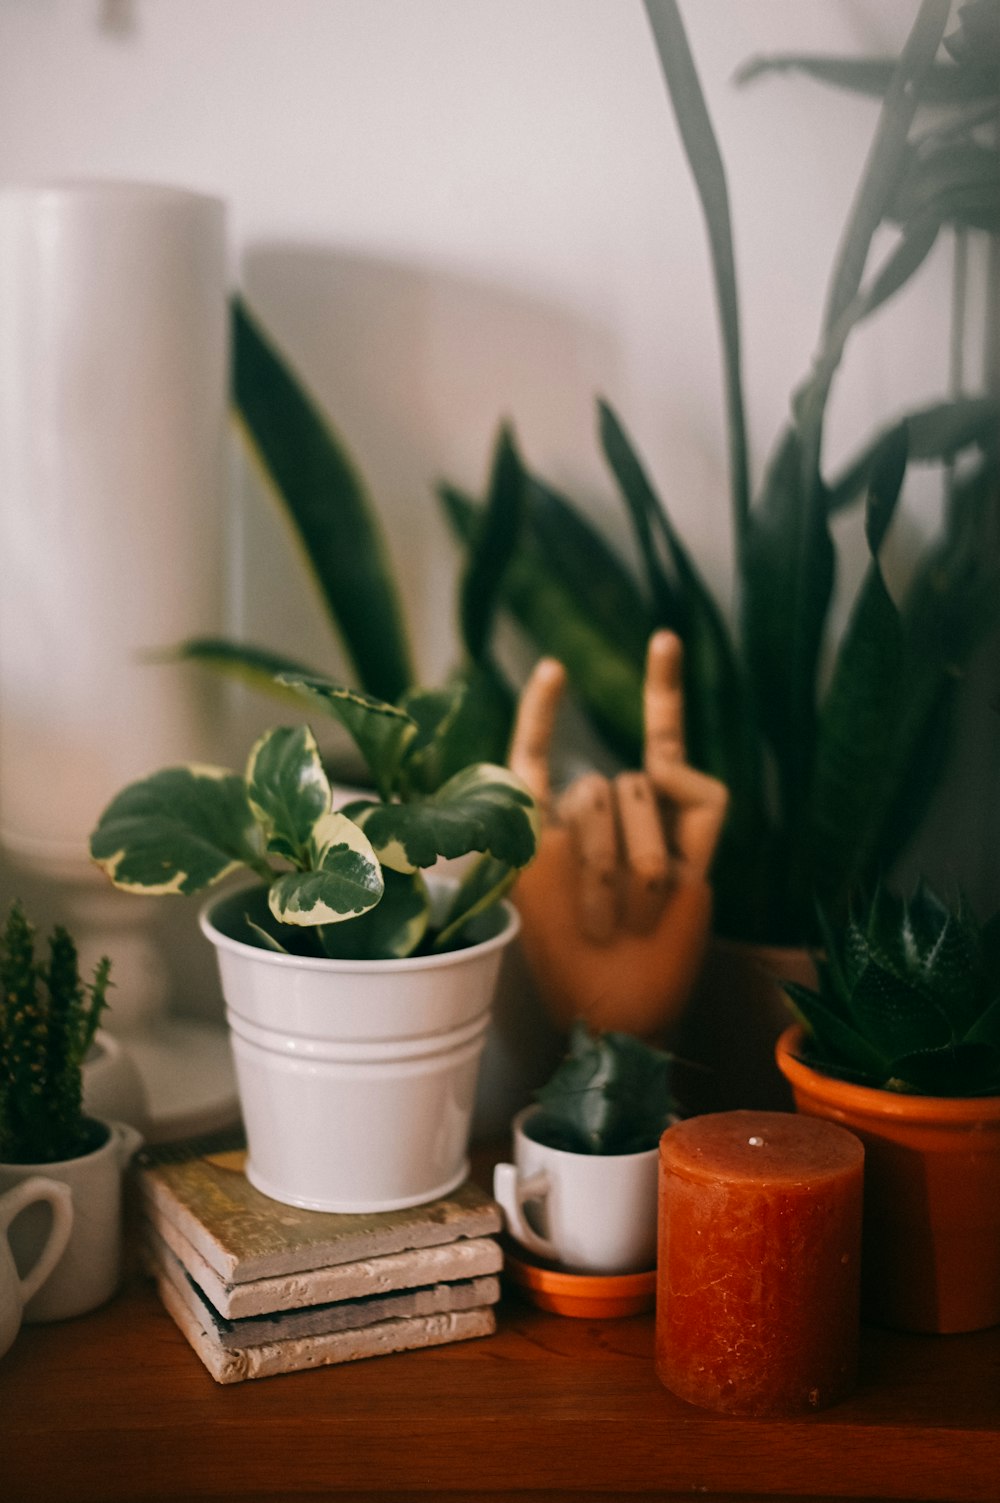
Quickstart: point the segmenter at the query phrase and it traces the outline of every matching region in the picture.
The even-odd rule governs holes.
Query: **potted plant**
[[[570,1033],[568,1051],[531,1106],[516,1115],[513,1124],[513,1162],[495,1166],[494,1188],[516,1256],[508,1258],[508,1270],[544,1308],[572,1315],[627,1314],[651,1301],[656,1260],[658,1147],[661,1134],[679,1114],[672,1087],[674,1059],[670,1054],[619,1031],[591,1032],[579,1022]]]
[[[451,755],[454,701],[448,694],[410,697],[401,708],[316,677],[284,675],[283,687],[338,718],[353,738],[376,791],[339,809],[310,727],[274,727],[255,742],[243,774],[195,765],[169,768],[122,790],[104,811],[91,838],[91,854],[118,888],[145,893],[198,893],[240,869],[257,881],[210,902],[202,909],[201,928],[216,948],[233,1045],[252,1184],[274,1198],[312,1209],[355,1212],[388,1210],[435,1199],[464,1179],[474,1086],[502,952],[518,932],[516,914],[502,897],[535,850],[538,820],[532,796],[506,768],[468,763],[441,782],[440,766]],[[424,875],[438,860],[479,854],[459,882]]]
[[[10,908],[0,940],[0,1192],[38,1176],[66,1185],[71,1192],[74,1216],[67,1247],[51,1275],[25,1306],[26,1321],[51,1321],[82,1314],[107,1301],[118,1288],[121,1266],[121,1209],[123,1169],[142,1141],[138,1132],[127,1124],[94,1120],[84,1112],[82,1066],[105,1008],[111,964],[103,957],[88,984],[81,980],[75,943],[65,928],[56,925],[50,938],[47,962],[36,961],[35,931],[19,901]],[[41,1206],[31,1206],[10,1226],[9,1237],[19,1268],[31,1266],[48,1237],[48,1222]]]
[[[836,473],[824,461],[824,430],[830,398],[853,331],[905,288],[946,230],[956,236],[953,349],[964,339],[963,248],[969,237],[998,231],[994,130],[1000,101],[997,70],[983,63],[995,46],[1000,10],[994,0],[963,6],[939,56],[949,8],[933,0],[921,6],[899,58],[772,58],[749,63],[739,82],[794,67],[825,83],[883,97],[876,133],[834,258],[813,364],[791,395],[788,417],[758,480],[752,474],[744,420],[739,302],[725,168],[676,0],[649,0],[646,7],[681,139],[706,218],[724,359],[736,597],[733,623],[707,586],[621,419],[606,400],[598,403],[600,445],[625,505],[641,565],[638,575],[615,555],[581,511],[522,463],[506,426],[499,441],[522,467],[518,538],[504,537],[499,600],[542,651],[564,662],[579,704],[613,756],[635,767],[641,748],[642,647],[655,627],[674,628],[684,641],[688,747],[692,764],[720,779],[730,791],[730,811],[712,872],[716,936],[678,1048],[712,1061],[719,1105],[784,1105],[771,1060],[784,1009],[775,976],[810,981],[814,893],[836,913],[853,885],[893,866],[921,824],[953,738],[957,692],[1000,607],[1000,412],[995,393],[961,388],[874,431]],[[945,503],[940,527],[910,564],[904,586],[887,587],[881,560],[907,475],[931,461],[943,465]],[[864,499],[869,560],[839,641],[830,640],[836,564],[846,533],[840,515]],[[482,503],[448,483],[440,495],[457,537],[481,551],[497,501],[492,485]],[[716,1059],[712,1043],[739,1026],[742,1056]]]
[[[819,988],[786,985],[797,1023],[782,1035],[777,1046],[778,1065],[791,1084],[798,1110],[836,1121],[856,1132],[866,1146],[865,1222],[862,1276],[866,1314],[879,1323],[914,1331],[949,1332],[980,1329],[1000,1322],[1000,913],[981,925],[964,902],[950,908],[923,882],[907,900],[878,885],[869,901],[856,900],[844,925],[835,928],[821,915],[824,948],[817,956]]]

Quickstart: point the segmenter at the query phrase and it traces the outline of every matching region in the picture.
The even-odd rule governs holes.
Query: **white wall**
[[[641,4],[622,0],[0,0],[0,183],[92,175],[164,181],[217,193],[229,202],[233,274],[334,418],[370,481],[390,537],[425,677],[440,674],[454,652],[452,554],[431,488],[440,476],[478,487],[499,418],[513,418],[528,460],[580,499],[623,541],[624,526],[594,442],[593,395],[604,392],[627,421],[710,581],[727,591],[729,540],[719,349],[702,225]],[[729,172],[743,301],[747,403],[756,473],[811,356],[826,277],[875,119],[875,106],[791,77],[735,90],[733,70],[756,51],[896,51],[916,10],[916,0],[687,0],[684,13]],[[942,391],[946,377],[948,250],[942,243],[919,286],[858,337],[836,392],[827,442],[830,460],[846,455],[877,419]],[[255,481],[237,466],[242,542],[235,543],[234,621],[261,639],[337,667],[318,608],[304,594],[301,570]],[[992,729],[978,754],[1000,761]],[[916,497],[918,512],[933,512],[931,492]],[[983,841],[981,816],[967,838]],[[996,870],[991,847],[979,865]]]

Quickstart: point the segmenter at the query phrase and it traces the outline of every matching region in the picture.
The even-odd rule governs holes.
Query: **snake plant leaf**
[[[242,300],[237,297],[232,307],[234,400],[250,444],[285,505],[329,613],[366,691],[393,702],[414,679],[398,594],[378,519],[361,477],[343,445]]]
[[[495,450],[486,502],[479,514],[460,587],[460,619],[462,638],[469,657],[476,662],[484,660],[491,636],[503,577],[519,539],[524,522],[526,474],[516,447],[512,430],[506,423],[500,431]]]
[[[380,901],[384,888],[383,875],[376,855],[363,831],[347,816],[339,812],[324,815],[314,830],[316,869],[284,873],[272,883],[267,897],[271,913],[280,923],[307,926],[338,923],[361,915]]]
[[[384,799],[392,795],[401,761],[419,729],[412,717],[398,707],[316,675],[280,674],[279,683],[300,694],[302,698],[340,721],[353,739],[369,770],[373,783]]]
[[[307,850],[317,822],[331,809],[331,791],[313,734],[308,726],[275,728],[265,733],[254,745],[249,756],[246,774],[247,793],[252,808],[265,834],[269,853],[283,857],[299,867],[307,864]]]
[[[536,475],[529,475],[527,486],[528,535],[541,560],[576,598],[587,601],[591,618],[610,644],[636,662],[642,664],[654,622],[650,605],[636,576],[580,510]]]
[[[725,169],[676,0],[645,0],[645,6],[679,131],[703,209],[707,228],[723,346],[734,532],[739,549],[749,508],[749,464],[742,391],[739,313],[732,231]]]
[[[919,102],[922,85],[934,62],[948,19],[950,0],[921,0],[920,8],[887,87],[873,142],[845,230],[839,246],[828,293],[824,322],[825,335],[829,336],[853,301],[860,288],[873,237],[886,213],[908,148],[909,133]],[[811,434],[804,445],[808,456],[814,446]]]
[[[527,549],[518,549],[508,565],[502,586],[504,604],[541,653],[552,655],[564,663],[574,688],[609,747],[632,765],[639,765],[642,753],[642,667],[610,644],[590,618],[585,600],[580,600],[558,580],[537,554]],[[438,490],[447,517],[458,539],[467,545],[475,526],[478,504],[452,485],[444,485]]]
[[[514,691],[502,671],[489,659],[479,662],[467,662],[455,673],[454,682],[461,690],[455,715],[442,726],[436,742],[432,782],[425,785],[431,792],[466,766],[482,762],[502,762],[506,758],[516,705]]]
[[[748,520],[743,569],[743,627],[746,663],[761,728],[771,745],[780,778],[786,820],[791,826],[803,816],[811,773],[816,723],[815,689],[817,664],[833,587],[834,551],[821,495],[810,498],[803,493],[801,443],[796,429],[787,428],[766,474],[762,492]]]
[[[574,1152],[607,1155],[635,1153],[653,1149],[678,1108],[672,1090],[673,1056],[626,1034],[613,1032],[592,1036],[578,1023],[571,1032],[569,1052],[547,1083],[535,1093],[542,1110],[530,1123],[530,1134],[542,1142]]]
[[[906,687],[904,634],[900,614],[886,587],[878,554],[897,505],[907,464],[906,430],[902,430],[894,450],[887,448],[873,477],[867,507],[866,528],[871,558],[838,648],[831,679],[819,716],[809,808],[809,845],[814,854],[813,886],[823,904],[842,900],[848,889],[864,876],[879,847],[886,810],[896,790],[891,778],[897,759],[890,754],[900,731],[900,703]]]
[[[412,955],[421,945],[427,930],[430,912],[430,901],[427,887],[420,873],[401,874],[387,869],[382,872],[385,884],[382,897],[376,905],[347,924],[323,925],[318,932],[324,954],[329,958],[348,960],[370,960],[403,958]]]
[[[192,894],[203,890],[244,865],[260,872],[263,865],[263,844],[242,778],[221,768],[195,764],[166,769],[124,788],[105,809],[90,839],[90,855],[117,887],[150,895],[171,893]]]
[[[950,461],[967,448],[977,446],[981,448],[993,441],[1000,428],[1000,403],[992,397],[962,397],[916,410],[878,432],[873,440],[847,464],[828,486],[828,511],[832,514],[849,504],[867,488],[872,473],[885,453],[900,441],[901,431],[905,430],[910,462]]]
[[[406,786],[406,791],[425,794],[431,792],[445,780],[441,773],[442,757],[447,740],[456,723],[468,696],[468,684],[463,680],[456,678],[439,689],[414,688],[402,697],[398,706],[416,723],[416,733],[407,746],[402,780]]]
[[[674,586],[661,561],[654,523],[664,512],[659,498],[620,420],[609,403],[598,400],[599,435],[604,454],[625,503],[645,572],[648,592],[653,604],[657,625],[672,629],[686,637],[689,626],[689,603]]]
[[[499,765],[481,764],[463,769],[427,798],[411,803],[373,805],[359,811],[356,817],[386,867],[403,872],[432,866],[440,857],[453,858],[476,850],[518,869],[533,859],[538,836],[538,810],[529,792],[515,775]]]
[[[751,58],[736,71],[733,81],[738,85],[746,85],[770,74],[799,72],[822,83],[867,97],[881,99],[887,92],[895,70],[895,58],[873,58],[838,57],[805,54],[777,54]],[[972,65],[959,67],[947,62],[934,63],[924,74],[920,87],[920,99],[926,104],[957,104],[995,97],[997,87],[995,67],[981,61]]]
[[[510,891],[517,878],[517,870],[490,856],[482,856],[464,874],[451,900],[432,947],[436,951],[451,948],[463,929],[476,917],[490,908]]]
[[[601,444],[637,527],[641,547],[650,554],[646,566],[662,573],[654,549],[653,536],[658,533],[671,562],[677,585],[670,588],[677,628],[683,640],[686,737],[691,762],[723,780],[734,795],[740,818],[759,823],[761,775],[757,740],[734,647],[722,615],[672,523],[667,510],[654,489],[619,418],[606,402],[599,403]],[[662,596],[650,579],[655,600]],[[668,618],[657,624],[672,625]]]
[[[972,140],[946,140],[934,148],[913,149],[910,160],[889,207],[888,217],[903,224],[921,218],[994,233],[1000,228],[1000,158],[995,148]]]
[[[254,644],[238,643],[222,637],[206,636],[188,639],[171,648],[143,654],[143,660],[150,663],[166,663],[180,661],[195,662],[240,682],[290,702],[301,703],[301,697],[286,690],[278,683],[278,676],[284,673],[310,677],[316,670],[298,661]]]

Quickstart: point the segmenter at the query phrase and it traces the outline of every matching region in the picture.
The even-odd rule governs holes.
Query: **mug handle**
[[[42,1251],[31,1270],[19,1281],[22,1304],[26,1304],[49,1277],[65,1251],[73,1225],[72,1191],[68,1185],[40,1176],[31,1176],[6,1193],[0,1202],[0,1233],[6,1235],[9,1225],[18,1214],[29,1205],[38,1201],[47,1201],[52,1207],[53,1223]]]
[[[549,1175],[543,1170],[521,1180],[515,1165],[508,1163],[495,1165],[493,1190],[495,1199],[503,1210],[508,1229],[513,1237],[530,1251],[549,1261],[559,1261],[558,1252],[554,1244],[531,1227],[523,1213],[524,1202],[544,1199],[550,1188]]]

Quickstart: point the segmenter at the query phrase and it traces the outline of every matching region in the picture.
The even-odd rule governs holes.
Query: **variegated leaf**
[[[385,887],[378,860],[368,840],[360,828],[342,814],[329,814],[317,825],[318,869],[284,874],[271,884],[268,900],[271,912],[280,922],[295,925],[335,924],[362,914],[379,902]]]
[[[402,874],[387,870],[383,872],[385,890],[378,904],[348,924],[321,927],[319,935],[325,955],[338,959],[379,959],[402,958],[413,954],[421,943],[428,928],[430,901],[426,885],[420,873]]]
[[[281,674],[279,683],[300,693],[305,699],[339,720],[350,734],[366,762],[374,784],[383,798],[391,797],[401,759],[417,733],[416,722],[402,710],[390,704],[318,676]]]
[[[90,854],[118,888],[151,894],[198,893],[244,864],[259,871],[263,868],[262,840],[241,777],[221,768],[194,764],[165,769],[122,790],[105,809],[90,840]]]
[[[427,799],[409,804],[377,805],[358,813],[358,818],[384,865],[401,872],[432,866],[439,857],[452,858],[474,851],[486,853],[512,867],[523,867],[534,857],[539,829],[537,806],[523,783],[505,768],[491,764],[477,764],[458,773]]]
[[[269,850],[300,866],[305,865],[304,854],[317,823],[331,808],[331,791],[313,734],[307,726],[275,728],[265,733],[252,748],[247,766],[246,781],[249,801],[266,834]]]

